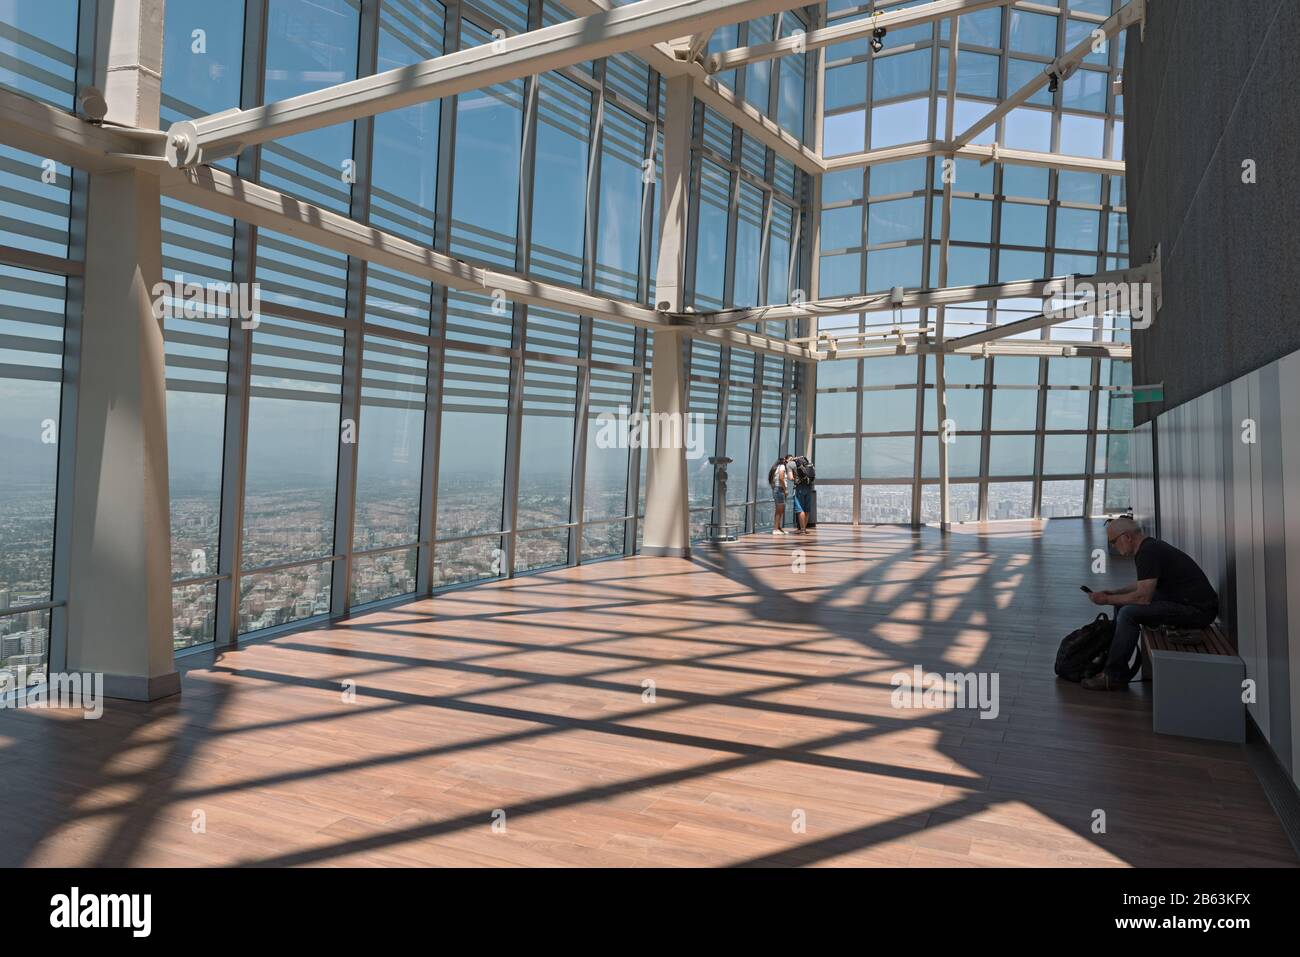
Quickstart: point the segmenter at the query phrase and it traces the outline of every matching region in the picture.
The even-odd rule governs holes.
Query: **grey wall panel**
[[[1263,539],[1268,683],[1269,687],[1270,741],[1283,765],[1290,771],[1293,767],[1291,749],[1290,684],[1285,501],[1283,468],[1282,413],[1280,402],[1280,363],[1271,363],[1259,371],[1259,452],[1263,517]]]
[[[1206,567],[1214,580],[1225,581],[1227,576],[1226,555],[1227,529],[1222,449],[1225,433],[1218,391],[1203,396],[1201,400],[1202,410],[1201,456],[1199,470],[1202,480],[1202,501],[1206,516],[1212,516],[1213,520],[1208,526],[1206,534]]]
[[[1251,447],[1241,441],[1240,423],[1250,417],[1250,391],[1248,381],[1241,379],[1232,383],[1228,390],[1230,395],[1230,415],[1227,440],[1231,451],[1232,471],[1230,480],[1234,514],[1233,545],[1235,560],[1235,577],[1225,588],[1233,593],[1235,616],[1232,621],[1239,653],[1245,661],[1247,676],[1259,684],[1261,670],[1255,618],[1256,600],[1255,590],[1254,539],[1255,515],[1253,507],[1251,475]],[[1258,702],[1265,689],[1257,689],[1257,699],[1247,707],[1257,724],[1263,731],[1267,724],[1267,712]]]
[[[1134,429],[1131,440],[1131,449],[1133,474],[1132,485],[1132,501],[1135,519],[1148,531],[1154,533],[1156,523],[1152,441],[1154,423],[1148,422]]]
[[[1300,410],[1300,355],[1293,355],[1281,360],[1279,382],[1280,406],[1283,411],[1281,439],[1285,522],[1285,552],[1287,572],[1286,590],[1288,629],[1286,644],[1289,664],[1289,686],[1293,703],[1300,688],[1300,418],[1293,414],[1288,416],[1287,411]],[[1300,779],[1300,708],[1292,704],[1290,716],[1291,763],[1293,780]]]
[[[1271,719],[1269,673],[1268,667],[1269,639],[1267,628],[1267,579],[1264,544],[1263,482],[1258,431],[1260,400],[1259,374],[1256,370],[1245,377],[1248,399],[1247,417],[1256,427],[1256,441],[1245,443],[1249,456],[1249,476],[1251,523],[1250,547],[1251,561],[1251,577],[1248,583],[1239,586],[1239,595],[1252,594],[1253,622],[1256,659],[1254,677],[1257,681],[1259,712],[1263,719],[1260,728],[1271,742]],[[1237,441],[1242,441],[1242,431],[1239,427]]]
[[[1234,482],[1234,432],[1232,422],[1232,386],[1217,389],[1215,395],[1220,433],[1217,445],[1220,458],[1219,471],[1224,512],[1223,565],[1219,580],[1220,618],[1226,628],[1235,635],[1237,615],[1236,584],[1237,570],[1237,531],[1236,486]]]
[[[1174,470],[1172,451],[1178,444],[1174,415],[1170,413],[1161,416],[1157,423],[1159,438],[1156,451],[1157,457],[1157,483],[1161,505],[1161,523],[1162,537],[1167,537],[1173,534],[1171,524],[1176,525],[1180,514],[1179,507],[1175,501],[1172,477]]]
[[[1296,689],[1300,690],[1300,414],[1300,356],[1297,352],[1160,414],[1157,420],[1134,428],[1135,515],[1149,531],[1156,525],[1148,511],[1154,507],[1162,538],[1189,553],[1202,567],[1220,594],[1220,621],[1234,639],[1256,693],[1248,710],[1293,781],[1300,783],[1300,709]],[[1150,465],[1153,444],[1160,466],[1153,482]]]

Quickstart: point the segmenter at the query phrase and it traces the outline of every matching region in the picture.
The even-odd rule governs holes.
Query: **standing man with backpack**
[[[787,467],[793,478],[794,487],[793,504],[798,527],[798,534],[807,534],[808,510],[811,501],[810,493],[814,490],[815,470],[810,460],[805,456],[789,456]]]

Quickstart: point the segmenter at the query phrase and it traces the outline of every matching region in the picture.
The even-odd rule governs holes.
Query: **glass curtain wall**
[[[514,303],[490,289],[462,293],[164,197],[162,215],[169,440],[175,647],[199,647],[443,587],[636,552],[641,539],[646,459],[622,427],[633,410],[648,410],[653,335],[628,325]],[[231,173],[472,262],[641,303],[652,304],[662,169],[663,79],[642,60],[624,54],[271,142],[219,162]],[[76,315],[75,172],[8,149],[0,153],[0,433],[23,453],[0,462],[0,671],[44,663],[58,606],[55,506],[59,462],[63,332]],[[571,18],[562,6],[536,0],[472,0],[447,9],[435,0],[271,0],[214,6],[201,0],[169,0],[165,29],[162,123],[253,106]],[[716,288],[691,290],[699,307],[785,303],[804,282],[805,184],[794,166],[697,105],[688,283],[703,261]],[[772,522],[764,481],[769,459],[790,442],[795,372],[784,359],[703,342],[691,349],[691,408],[702,415],[690,487],[698,530],[723,517],[750,531]],[[0,46],[0,85],[70,110],[76,85],[78,3],[55,0],[7,16]],[[723,80],[795,135],[806,136],[810,57],[753,65]],[[763,41],[809,27],[800,14],[784,13],[732,27],[727,44]],[[733,459],[725,498],[715,502],[711,455]],[[765,323],[766,335],[793,337],[785,323]]]
[[[952,520],[1099,515],[1128,507],[1132,399],[1120,394],[1132,383],[1127,360],[996,355],[988,358],[951,357],[945,364]],[[933,358],[913,355],[821,362],[817,367],[815,460],[818,466],[818,518],[830,522],[931,522],[939,519],[937,402]],[[1094,273],[1129,266],[1123,177],[958,159],[955,165],[947,286]],[[827,173],[822,180],[820,295],[826,297],[938,285],[943,183],[942,159],[919,158]],[[826,48],[823,149],[828,157],[945,137],[949,27],[947,21],[889,32],[879,55],[862,38]],[[1111,0],[1066,0],[1030,11],[1006,7],[961,16],[954,126],[962,130],[1091,32],[1120,4]],[[974,142],[1097,158],[1122,159],[1123,100],[1111,87],[1123,63],[1123,34],[1089,57],[1054,95],[1044,88]],[[886,344],[893,329],[934,328],[935,314],[906,310],[819,318],[819,330],[874,333],[863,345]],[[1039,300],[1005,300],[947,308],[945,322],[950,337],[1040,314]],[[1130,342],[1128,316],[1077,319],[1028,335],[1053,342]],[[829,23],[844,23],[910,3],[829,4]]]
[[[6,453],[0,456],[0,693],[45,677],[54,630],[60,629],[65,598],[55,568],[66,561],[56,511],[56,490],[69,473],[62,460],[72,446],[71,423],[64,414],[65,336],[73,337],[80,320],[79,286],[83,265],[79,242],[82,224],[72,213],[74,195],[84,196],[85,174],[47,158],[0,145],[0,440]],[[0,42],[0,86],[63,109],[72,109],[76,84],[79,3],[75,0],[58,0],[45,4],[11,4],[6,8]]]

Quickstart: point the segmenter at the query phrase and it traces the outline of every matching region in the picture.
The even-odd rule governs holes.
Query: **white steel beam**
[[[912,158],[954,154],[960,158],[975,159],[981,162],[1005,162],[1023,165],[1111,175],[1123,175],[1126,169],[1123,161],[1008,148],[993,144],[968,144],[954,148],[943,142],[936,140],[873,150],[823,159],[822,163],[826,172],[870,166]]]
[[[160,156],[129,152],[143,139],[134,131],[98,126],[49,105],[0,88],[0,143],[92,172],[134,169],[161,174],[162,193],[246,222],[294,235],[346,253],[461,290],[502,289],[513,300],[654,328],[681,326],[688,334],[707,337],[729,344],[803,360],[812,359],[812,351],[787,342],[734,329],[701,327],[694,317],[678,316],[509,273],[482,269],[402,238],[356,222],[347,217],[209,167],[181,171],[169,169]]]
[[[723,72],[755,62],[820,48],[845,41],[871,35],[876,28],[898,29],[932,22],[956,15],[970,13],[993,7],[1007,5],[1014,0],[937,0],[931,3],[877,14],[872,17],[823,28],[762,44],[715,53],[704,59],[704,67],[710,74]]]
[[[825,171],[820,155],[765,115],[708,74],[699,61],[688,62],[678,59],[671,44],[660,41],[632,51],[665,77],[689,75],[695,80],[694,96],[723,118],[737,126],[766,146],[810,175],[819,175]],[[586,16],[614,9],[609,0],[572,0],[564,5],[578,16]],[[799,5],[792,2],[785,7],[791,9]]]
[[[337,213],[244,180],[220,169],[206,166],[191,170],[170,171],[161,179],[164,195],[249,223],[280,232],[461,291],[501,290],[510,301],[543,305],[600,318],[607,318],[651,328],[675,324],[670,318],[647,307],[622,303],[575,289],[554,286],[506,272],[481,268]]]
[[[1076,319],[1094,316],[1095,312],[1089,311],[1090,307],[1096,305],[1095,301],[1077,304],[1078,312],[1064,310],[1060,315],[1040,314],[946,340],[945,345],[955,349],[975,347],[988,342],[1004,340]]]
[[[694,33],[788,9],[793,0],[644,0],[513,36],[250,109],[237,109],[174,124],[168,132],[167,153],[172,166],[188,167],[230,155],[250,145],[500,83],[636,49],[662,39]]]
[[[131,158],[149,150],[150,141],[161,159],[162,134],[158,132],[152,141],[139,137],[140,132],[110,125],[96,125],[60,109],[0,87],[0,143],[7,146],[91,172],[104,172],[129,168],[133,163]]]
[[[955,149],[956,155],[960,157],[978,159],[981,163],[1000,162],[1070,171],[1099,173],[1103,175],[1125,175],[1125,161],[1006,148],[995,143],[986,145],[968,144]]]
[[[291,235],[299,239],[465,292],[500,291],[511,301],[545,306],[580,315],[623,322],[648,328],[680,328],[685,334],[704,336],[729,344],[800,359],[812,359],[810,350],[775,339],[725,328],[695,328],[690,316],[672,314],[511,273],[479,267],[337,213],[247,181],[217,168],[203,167],[191,170],[165,170],[162,179],[163,194],[226,216]]]
[[[773,120],[739,97],[730,89],[705,74],[700,64],[679,64],[688,67],[686,71],[696,78],[695,96],[708,107],[752,136],[784,158],[792,162],[803,171],[812,175],[820,175],[827,170],[820,156]]]
[[[1044,70],[956,137],[955,146],[959,148],[967,145],[981,132],[1026,102],[1055,76],[1062,84],[1080,65],[1091,52],[1099,30],[1108,41],[1117,33],[1145,18],[1145,0],[1131,0],[1067,52],[1046,66]]]
[[[888,292],[867,295],[838,297],[772,306],[740,308],[697,313],[697,320],[704,326],[723,325],[760,320],[778,321],[817,315],[835,315],[857,312],[881,312],[893,309],[923,308],[1021,298],[1043,298],[1061,290],[1088,283],[1095,287],[1106,284],[1154,283],[1157,305],[1160,300],[1159,279],[1160,261],[1158,253],[1152,262],[1138,266],[1086,275],[1075,275],[998,283],[905,291],[900,303],[892,303]]]
[[[931,354],[941,352],[949,356],[968,356],[972,358],[981,358],[989,356],[1019,356],[1042,357],[1071,356],[1131,359],[1132,347],[1127,343],[1105,342],[1056,342],[1041,340],[1012,340],[954,349],[946,347],[942,349],[935,343],[923,341],[909,342],[904,346],[877,346],[849,349],[839,349],[834,353],[817,353],[817,360],[866,358],[899,355]]]

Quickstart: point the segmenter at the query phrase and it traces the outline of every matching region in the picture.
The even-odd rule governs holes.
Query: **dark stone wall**
[[[1300,0],[1149,0],[1145,41],[1135,27],[1128,32],[1124,73],[1126,182],[1132,262],[1143,263],[1158,243],[1163,256],[1163,307],[1149,330],[1134,330],[1134,384],[1165,383],[1165,401],[1134,406],[1138,424],[1300,348]],[[1255,160],[1257,184],[1242,183],[1243,160]]]

